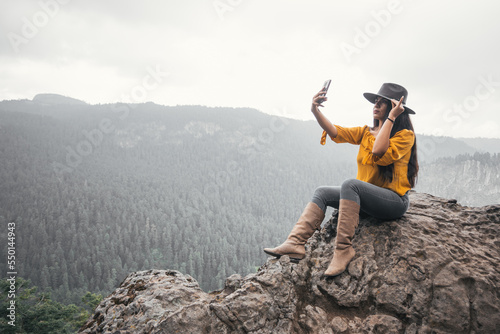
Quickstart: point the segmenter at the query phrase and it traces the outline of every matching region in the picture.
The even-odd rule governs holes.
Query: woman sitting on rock
[[[404,87],[391,83],[384,83],[377,94],[364,92],[364,97],[373,104],[373,127],[366,126],[346,128],[333,124],[320,112],[319,107],[323,107],[322,103],[327,100],[322,89],[314,96],[311,110],[324,131],[320,143],[325,144],[327,134],[335,143],[350,143],[360,146],[357,158],[358,171],[356,179],[348,179],[340,186],[323,186],[316,189],[312,199],[308,204],[285,242],[276,248],[264,248],[266,253],[276,257],[287,255],[293,260],[297,261],[305,257],[305,243],[320,226],[324,218],[327,206],[337,208],[339,213],[334,255],[324,275],[328,277],[342,274],[355,254],[352,244],[352,240],[359,221],[360,210],[371,216],[385,220],[397,219],[403,215],[409,207],[408,191],[415,186],[418,170],[416,139],[409,114],[416,113],[406,106],[408,92]]]

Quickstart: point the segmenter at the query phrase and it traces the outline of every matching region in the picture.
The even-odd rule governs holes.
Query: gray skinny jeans
[[[410,205],[408,194],[401,196],[391,190],[384,188],[362,181],[355,179],[349,179],[343,182],[342,186],[321,186],[316,189],[311,202],[317,204],[325,213],[328,206],[338,209],[340,199],[345,199],[354,201],[359,204],[362,211],[373,217],[384,220],[390,220],[400,218],[406,212]]]

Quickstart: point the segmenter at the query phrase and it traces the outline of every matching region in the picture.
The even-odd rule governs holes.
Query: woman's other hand
[[[404,96],[402,96],[399,101],[392,99],[391,98],[392,108],[389,114],[389,117],[391,117],[391,119],[395,119],[405,111],[404,107],[402,104],[402,103]]]

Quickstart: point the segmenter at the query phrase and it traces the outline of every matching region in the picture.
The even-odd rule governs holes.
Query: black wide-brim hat
[[[406,106],[406,102],[408,97],[408,91],[402,86],[397,84],[391,83],[383,83],[377,94],[371,93],[364,93],[363,95],[366,99],[372,103],[376,103],[375,102],[376,97],[381,97],[389,100],[394,99],[399,101],[402,95],[404,97],[402,103],[406,112],[410,114],[415,114],[415,112],[410,108]]]

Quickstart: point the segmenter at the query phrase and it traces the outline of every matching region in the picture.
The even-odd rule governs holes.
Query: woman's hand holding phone
[[[313,107],[323,107],[322,103],[326,101],[327,99],[326,94],[329,88],[331,81],[332,80],[326,80],[324,84],[322,89],[313,97]]]
[[[324,114],[319,111],[319,107],[323,107],[322,103],[327,100],[326,94],[330,85],[331,80],[326,80],[323,87],[317,94],[315,94],[313,98],[311,110],[317,120],[319,125],[323,128],[324,131],[321,138],[321,142],[324,146],[328,134],[332,139],[333,138],[337,137],[338,133],[337,128],[326,118]]]

